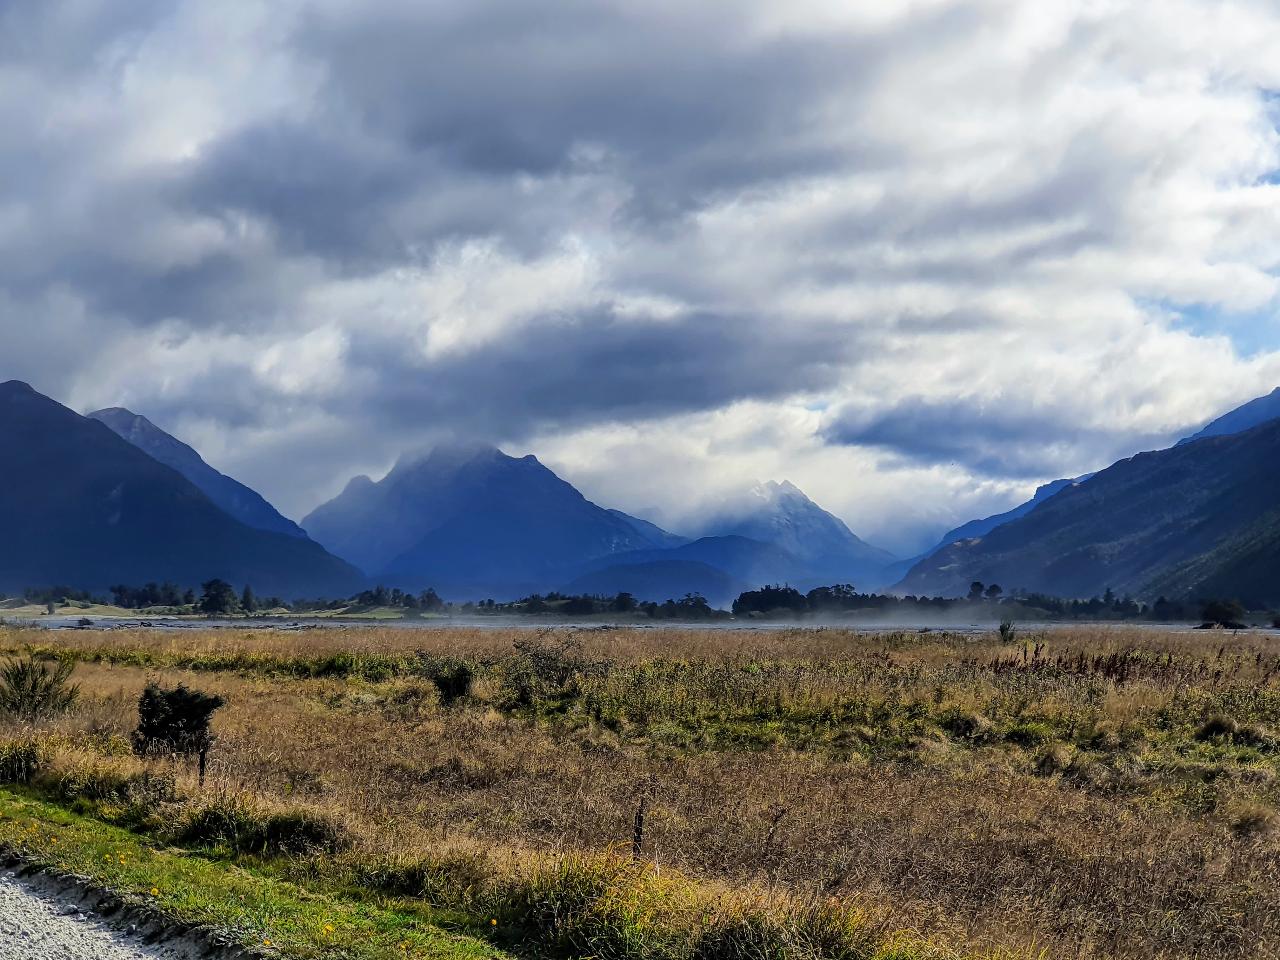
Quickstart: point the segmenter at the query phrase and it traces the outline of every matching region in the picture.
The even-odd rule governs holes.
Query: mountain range
[[[124,439],[159,462],[179,472],[229,515],[250,527],[305,538],[306,534],[298,525],[283,516],[257,492],[211,467],[194,449],[159,428],[146,418],[118,406],[89,413],[87,417],[103,423]]]
[[[972,580],[1067,596],[1097,596],[1108,589],[1141,597],[1232,596],[1260,607],[1280,600],[1280,441],[1280,420],[1266,417],[1267,404],[1255,404],[1244,415],[1222,417],[1198,434],[1168,449],[1137,454],[1076,483],[1065,485],[1028,511],[976,538],[956,540],[918,562],[897,586],[899,593],[961,595]]]
[[[7,537],[0,563],[0,591],[58,583],[89,589],[167,579],[189,587],[215,577],[287,597],[348,594],[374,581],[415,590],[433,587],[449,599],[511,598],[551,590],[660,600],[695,592],[722,606],[743,590],[773,582],[809,587],[849,581],[866,591],[898,581],[894,592],[947,596],[965,593],[973,580],[1067,596],[1093,595],[1111,589],[1144,598],[1224,594],[1261,604],[1280,599],[1280,390],[1228,412],[1170,449],[1138,454],[1094,474],[1044,484],[1026,504],[953,528],[928,552],[905,562],[868,543],[789,482],[763,482],[710,514],[693,537],[672,533],[647,520],[595,504],[533,456],[513,457],[484,444],[443,444],[425,455],[404,457],[380,480],[357,476],[333,499],[295,525],[252,489],[211,467],[197,451],[139,415],[118,406],[81,416],[21,382],[0,383],[0,463],[9,482],[0,492],[0,525]]]
[[[883,567],[896,558],[861,541],[839,520],[822,510],[791,484],[763,484],[753,491],[744,510],[724,519],[724,531],[693,540],[667,531],[653,523],[593,503],[531,455],[516,459],[489,445],[445,445],[420,458],[403,458],[382,480],[357,477],[339,495],[304,518],[302,527],[318,542],[361,567],[376,581],[409,588],[430,584],[447,596],[508,598],[553,590],[607,594],[627,591],[643,599],[664,599],[698,591],[714,602],[727,602],[747,587],[774,581],[816,581],[835,576],[846,580]]]
[[[4,550],[0,554],[0,590],[17,591],[27,587],[65,584],[81,589],[104,590],[117,583],[137,585],[168,580],[188,587],[216,577],[251,586],[263,595],[339,595],[357,588],[363,579],[357,570],[304,537],[249,527],[229,514],[183,475],[124,439],[100,421],[82,416],[18,381],[0,383],[0,473],[6,480],[0,491],[0,530],[4,530]]]
[[[380,482],[358,476],[340,495],[303,518],[303,526],[314,539],[353,561],[379,582],[415,588],[430,584],[447,596],[511,597],[523,593],[550,590],[583,560],[648,548],[662,543],[664,531],[647,532],[637,521],[597,506],[532,456],[514,458],[491,446],[455,445],[438,447],[425,457],[402,459]]]

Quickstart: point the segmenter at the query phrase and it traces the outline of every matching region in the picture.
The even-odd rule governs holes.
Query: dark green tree
[[[216,578],[202,584],[202,594],[199,604],[199,610],[207,615],[223,615],[233,613],[238,609],[236,594],[233,587],[229,583]]]
[[[258,608],[258,603],[250,585],[246,584],[243,589],[241,596],[240,603],[241,607],[246,614],[255,612]]]
[[[1234,600],[1220,600],[1214,599],[1204,603],[1202,610],[1202,618],[1205,622],[1230,627],[1240,623],[1243,619],[1246,612],[1242,604]]]

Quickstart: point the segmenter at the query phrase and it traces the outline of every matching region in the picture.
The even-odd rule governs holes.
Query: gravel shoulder
[[[136,932],[120,929],[98,914],[91,903],[81,902],[72,889],[54,880],[37,876],[24,878],[9,869],[0,873],[0,960],[203,960],[209,954],[182,940],[148,946]]]

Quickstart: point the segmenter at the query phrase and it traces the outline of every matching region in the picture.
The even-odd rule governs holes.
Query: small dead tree
[[[213,713],[226,703],[222,697],[192,690],[183,685],[168,690],[150,682],[139,699],[139,724],[132,736],[133,751],[140,756],[156,756],[173,755],[198,758],[199,781],[203,786],[208,752],[214,741],[210,726]]]

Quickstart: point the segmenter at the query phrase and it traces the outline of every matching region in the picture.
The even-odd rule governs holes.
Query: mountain
[[[654,547],[676,547],[690,542],[689,538],[671,533],[651,522],[627,514],[619,510],[609,509],[609,513],[629,524]]]
[[[638,550],[598,559],[586,566],[586,572],[600,571],[612,566],[658,563],[695,563],[719,570],[736,582],[750,587],[777,582],[797,583],[797,577],[805,576],[806,567],[800,559],[775,545],[739,536],[702,537],[675,548]],[[688,587],[679,594],[690,591]]]
[[[1087,480],[1093,474],[1086,474],[1079,477],[1055,480],[1038,487],[1031,499],[1003,513],[970,521],[947,532],[934,547],[922,555],[921,559],[934,553],[951,543],[984,536],[995,528],[1025,515],[1045,501],[1067,487]]]
[[[1060,479],[1040,486],[1031,499],[1003,513],[968,522],[946,533],[936,545],[917,557],[905,562],[906,566],[901,569],[902,576],[914,565],[951,543],[984,536],[997,527],[1025,515],[1044,501],[1069,485],[1082,483],[1093,474],[1086,474],[1072,479]],[[1194,435],[1178,440],[1178,446],[1213,436],[1223,436],[1241,432],[1273,419],[1280,418],[1280,387],[1268,395],[1255,399],[1215,419]]]
[[[880,586],[886,569],[898,560],[893,554],[865,542],[851,532],[844,522],[820,507],[789,481],[771,482],[755,485],[744,502],[729,508],[710,525],[710,531],[721,536],[736,536],[773,545],[801,562],[786,579],[826,583],[853,582],[863,587]]]
[[[1109,588],[1143,598],[1203,596],[1218,592],[1261,606],[1280,599],[1280,487],[1275,480],[1280,466],[1280,420],[1271,420],[1242,433],[1214,436],[1120,461],[1084,482],[1065,488],[1022,517],[996,528],[980,539],[955,542],[917,564],[898,587],[904,592],[949,595],[963,594],[972,580],[1075,597],[1099,595]]]
[[[306,534],[300,527],[280,514],[257,492],[211,467],[194,449],[154,425],[151,421],[124,408],[115,407],[88,413],[87,417],[103,423],[120,436],[159,462],[178,471],[228,514],[249,527],[305,538]]]
[[[251,584],[259,594],[286,596],[346,595],[361,586],[360,573],[307,539],[253,529],[230,517],[184,476],[135,447],[99,421],[87,419],[18,381],[0,384],[0,474],[6,479],[0,491],[0,530],[4,531],[4,551],[0,553],[0,588],[11,592],[29,586],[64,584],[83,589],[104,590],[113,584],[168,580],[193,587],[216,576],[237,585]]]
[[[305,518],[302,525],[314,539],[388,583],[419,589],[431,585],[443,594],[460,598],[507,597],[554,588],[588,560],[652,547],[652,541],[631,522],[592,503],[532,456],[513,458],[488,445],[439,446],[424,458],[403,458],[381,482],[357,477],[340,495]]]
[[[698,561],[675,559],[657,559],[644,562],[613,564],[578,577],[561,588],[562,592],[572,595],[613,596],[621,592],[628,592],[638,599],[660,602],[670,599],[678,599],[689,593],[701,594],[713,607],[727,607],[741,593],[750,587],[716,567]]]
[[[1280,388],[1276,388],[1272,393],[1255,399],[1234,409],[1212,421],[1198,432],[1179,441],[1180,445],[1211,437],[1235,434],[1252,428],[1273,419],[1280,418]]]

